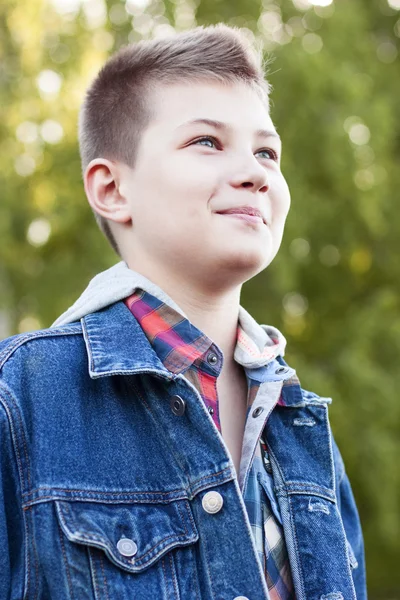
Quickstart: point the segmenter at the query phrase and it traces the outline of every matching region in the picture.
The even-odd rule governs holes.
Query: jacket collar
[[[172,379],[176,376],[166,369],[149,343],[140,325],[122,301],[119,301],[101,310],[88,314],[81,319],[82,328],[88,356],[90,378],[100,378],[108,375],[133,374],[145,371],[159,372],[160,377]]]

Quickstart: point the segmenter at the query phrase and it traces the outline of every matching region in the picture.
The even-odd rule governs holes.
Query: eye
[[[271,156],[263,156],[260,158],[269,158],[277,162],[279,158],[277,152],[272,149],[261,149],[255,154],[268,154]]]
[[[211,148],[215,147],[215,149],[218,145],[218,141],[214,138],[210,136],[205,136],[203,137],[198,139],[193,142],[193,144],[203,145],[203,146]]]

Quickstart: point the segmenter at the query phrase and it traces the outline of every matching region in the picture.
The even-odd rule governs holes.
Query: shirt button
[[[210,415],[213,415],[214,413],[214,411],[213,407],[208,407],[208,411]]]
[[[270,460],[266,458],[264,458],[264,464],[266,471],[270,474],[272,474],[272,468]]]
[[[223,499],[220,493],[215,491],[210,491],[205,494],[202,500],[202,504],[203,508],[206,512],[210,514],[214,514],[220,511],[223,505]]]
[[[170,400],[170,407],[173,413],[178,416],[182,416],[184,414],[185,410],[186,402],[180,396],[176,395],[174,395]]]
[[[235,597],[234,600],[250,600],[247,597],[243,596],[237,596],[239,597]]]
[[[207,362],[211,365],[213,366],[217,364],[218,360],[218,356],[215,353],[211,352],[207,355]]]
[[[137,553],[138,549],[137,545],[133,540],[126,538],[122,538],[118,541],[117,546],[117,548],[121,555],[125,557],[131,557],[135,555]]]

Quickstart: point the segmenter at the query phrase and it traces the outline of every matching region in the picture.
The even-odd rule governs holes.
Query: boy
[[[48,329],[15,336],[0,343],[1,493],[0,529],[2,542],[0,598],[150,600],[364,600],[366,596],[362,535],[352,492],[328,424],[327,407],[330,400],[302,390],[294,370],[284,363],[285,338],[274,328],[258,324],[240,305],[241,285],[268,266],[279,249],[290,202],[289,190],[280,169],[281,142],[268,112],[268,91],[259,58],[238,31],[219,25],[125,47],[107,62],[90,87],[81,111],[79,137],[86,195],[101,228],[122,261],[94,278],[79,300]]]

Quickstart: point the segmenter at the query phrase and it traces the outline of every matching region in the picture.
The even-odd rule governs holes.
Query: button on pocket
[[[197,541],[199,536],[194,522],[189,502],[185,499],[163,504],[108,504],[76,501],[72,502],[55,501],[57,514],[62,531],[71,542],[101,549],[113,564],[131,573],[139,573],[154,563],[171,549],[191,544]]]
[[[136,544],[134,541],[127,538],[122,538],[118,541],[117,546],[117,548],[121,555],[122,555],[126,557],[132,557],[136,554],[138,549]]]

